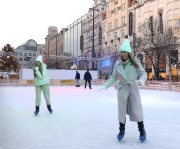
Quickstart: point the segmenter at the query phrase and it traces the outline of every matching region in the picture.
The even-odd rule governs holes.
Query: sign
[[[163,25],[162,14],[160,12],[159,16],[159,20],[160,22],[159,21],[160,25],[160,32],[163,33]]]
[[[150,16],[149,20],[149,24],[152,36],[154,36],[153,27],[153,16]]]
[[[132,35],[133,30],[132,32],[133,29],[133,15],[131,11],[129,14],[129,36],[133,36]]]
[[[152,68],[148,68],[144,70],[147,72],[152,72]]]
[[[158,69],[159,71],[160,72],[166,72],[166,68],[157,68],[159,69],[155,68],[156,73]]]
[[[84,36],[82,34],[80,37],[80,48],[82,52],[84,49]]]
[[[75,80],[60,80],[60,84],[63,85],[75,85]]]
[[[136,43],[136,33],[133,33],[133,46],[135,49]]]
[[[34,84],[34,80],[27,80],[27,84]]]
[[[102,29],[100,25],[99,27],[99,45],[103,44],[102,43]]]

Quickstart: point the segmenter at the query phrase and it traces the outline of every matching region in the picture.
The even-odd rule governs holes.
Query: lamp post
[[[94,59],[95,54],[94,47],[94,13],[95,11],[99,11],[99,9],[94,9],[99,5],[101,5],[108,6],[105,1],[102,1],[102,2],[96,5],[95,7],[93,4],[93,7],[88,9],[93,11],[93,21],[92,19],[93,23],[93,29],[92,30],[93,34],[92,37],[93,35],[92,44],[92,54],[91,58]],[[94,70],[94,60],[92,60],[92,70]]]
[[[58,33],[56,36],[56,70],[57,68],[57,37]]]
[[[94,58],[94,15],[95,7],[93,5],[93,8],[88,8],[93,11],[93,17],[92,22],[93,20],[93,24],[92,33],[93,31],[92,38],[93,36],[92,43],[92,53],[91,58]],[[94,70],[94,61],[92,61],[92,70]],[[96,11],[98,11],[97,8]]]

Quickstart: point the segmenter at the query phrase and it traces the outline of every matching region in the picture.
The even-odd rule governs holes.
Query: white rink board
[[[52,79],[64,79],[62,80],[71,79],[75,79],[76,71],[78,71],[80,74],[80,79],[84,79],[84,72],[85,74],[86,70],[55,70],[48,69],[47,72],[48,70],[49,78]],[[20,79],[24,80],[33,79],[34,79],[33,72],[33,70],[32,69],[28,69],[22,68],[24,69],[21,69],[20,75]],[[89,70],[90,74],[91,72],[92,79],[98,79],[98,71],[93,71]]]

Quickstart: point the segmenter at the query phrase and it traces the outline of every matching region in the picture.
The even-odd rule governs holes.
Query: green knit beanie
[[[131,49],[130,42],[128,39],[124,39],[124,40],[119,49],[119,51],[126,51],[124,52],[132,53]]]

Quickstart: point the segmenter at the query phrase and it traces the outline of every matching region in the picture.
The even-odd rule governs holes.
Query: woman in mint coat
[[[36,93],[36,102],[35,100],[36,109],[34,113],[36,116],[39,112],[39,107],[41,103],[41,92],[42,90],[46,101],[46,103],[47,107],[50,113],[54,112],[53,111],[51,108],[50,97],[49,80],[49,78],[47,72],[46,65],[43,61],[43,57],[40,55],[36,58],[35,63],[33,68],[34,76],[34,82]]]
[[[144,142],[146,139],[146,132],[145,132],[143,120],[144,120],[143,115],[143,111],[142,107],[140,94],[139,91],[138,84],[144,85],[145,82],[147,78],[147,74],[146,72],[140,63],[132,54],[129,40],[125,39],[119,50],[121,53],[121,59],[116,61],[113,71],[113,72],[109,80],[103,86],[100,90],[104,90],[108,88],[113,84],[115,83],[115,87],[118,92],[117,91],[118,105],[118,113],[119,127],[120,131],[117,137],[119,141],[124,137],[125,131],[126,114],[128,114],[131,122],[132,121],[137,122],[140,133],[140,138],[139,136],[140,141]]]

